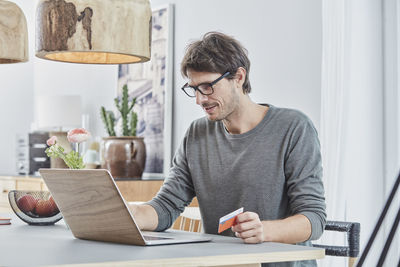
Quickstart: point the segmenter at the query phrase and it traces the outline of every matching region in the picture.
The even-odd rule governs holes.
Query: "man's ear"
[[[243,85],[245,81],[246,75],[246,71],[243,67],[239,67],[236,72],[234,80],[235,80],[235,84],[236,82],[238,86],[241,90],[243,89]]]

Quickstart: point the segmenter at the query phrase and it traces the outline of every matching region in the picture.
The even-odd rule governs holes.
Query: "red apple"
[[[54,207],[50,201],[48,200],[40,200],[36,203],[35,212],[36,214],[40,216],[50,216],[54,211]]]
[[[52,196],[49,198],[49,203],[52,205],[53,209],[54,212],[58,212],[59,210]]]
[[[21,211],[25,212],[29,212],[34,210],[38,200],[36,199],[31,195],[24,195],[17,200],[17,205]]]

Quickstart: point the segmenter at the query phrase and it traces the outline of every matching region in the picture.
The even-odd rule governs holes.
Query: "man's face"
[[[213,85],[214,92],[210,95],[204,95],[197,91],[196,92],[196,103],[202,107],[206,114],[209,120],[216,121],[228,119],[231,114],[239,107],[239,98],[240,96],[237,89],[235,88],[233,80],[229,80],[224,78]],[[191,71],[187,72],[189,80],[188,84],[192,86],[196,86],[203,83],[211,83],[222,75],[219,73],[201,72]]]

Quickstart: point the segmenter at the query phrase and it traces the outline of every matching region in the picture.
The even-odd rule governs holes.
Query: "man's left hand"
[[[245,212],[240,214],[236,218],[236,224],[230,228],[235,234],[238,237],[242,238],[245,243],[262,243],[264,240],[264,228],[262,222],[261,222],[258,214],[253,212]]]

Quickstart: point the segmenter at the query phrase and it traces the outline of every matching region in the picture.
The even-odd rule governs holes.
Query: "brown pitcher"
[[[103,158],[102,163],[102,168],[108,169],[111,173],[114,178],[122,178],[141,179],[145,167],[146,155],[146,149],[143,137],[133,137],[125,136],[123,137],[109,137],[103,138],[102,155]]]

